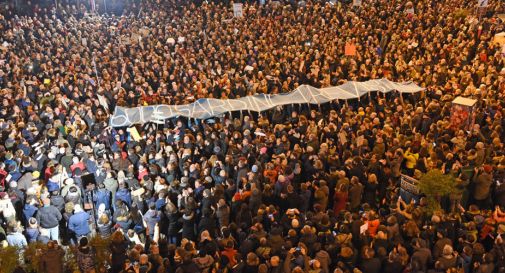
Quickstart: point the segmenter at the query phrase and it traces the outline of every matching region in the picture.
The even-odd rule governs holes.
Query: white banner
[[[413,83],[400,83],[392,82],[386,79],[379,79],[362,82],[357,82],[351,81],[339,86],[329,87],[320,89],[307,85],[303,85],[288,93],[272,95],[268,94],[262,94],[235,99],[222,100],[218,99],[200,99],[191,104],[181,105],[155,105],[130,108],[120,107],[116,107],[110,121],[111,127],[120,127],[149,122],[163,122],[163,120],[174,117],[182,116],[190,118],[203,119],[219,116],[232,111],[252,111],[259,112],[268,110],[278,106],[293,104],[321,104],[337,100],[357,99],[364,95],[375,91],[385,93],[396,90],[402,93],[415,93],[425,89]]]
[[[241,3],[234,3],[233,5],[233,9],[234,17],[242,17],[243,15],[243,4]]]

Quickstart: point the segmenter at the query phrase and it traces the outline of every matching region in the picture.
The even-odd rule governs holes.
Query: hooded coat
[[[196,213],[192,212],[189,214],[184,214],[181,219],[183,224],[182,231],[182,237],[194,241],[195,239],[195,214]]]

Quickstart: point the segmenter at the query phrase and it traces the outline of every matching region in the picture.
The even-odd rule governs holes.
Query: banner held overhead
[[[273,95],[267,94],[261,94],[235,99],[219,100],[221,99],[200,99],[190,104],[180,105],[154,105],[129,108],[121,107],[117,106],[110,120],[110,126],[115,127],[122,127],[151,122],[159,122],[166,119],[180,116],[197,119],[205,119],[217,116],[234,111],[252,111],[259,112],[268,110],[278,106],[293,104],[321,104],[337,100],[357,99],[364,95],[374,91],[385,93],[395,90],[401,93],[415,93],[425,89],[413,83],[398,83],[390,81],[386,79],[380,79],[363,82],[359,82],[349,81],[342,85],[319,89],[308,85],[301,85],[296,89],[288,93],[278,94]]]

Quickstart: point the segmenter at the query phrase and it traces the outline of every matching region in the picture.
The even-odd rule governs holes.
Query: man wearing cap
[[[39,222],[41,228],[48,231],[50,240],[59,240],[59,223],[62,218],[62,214],[60,212],[56,207],[52,206],[49,198],[43,198],[43,206],[38,211],[36,215],[37,222]]]

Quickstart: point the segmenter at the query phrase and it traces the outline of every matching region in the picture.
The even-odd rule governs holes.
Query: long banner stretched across
[[[308,85],[301,85],[296,89],[288,93],[272,95],[266,94],[261,94],[235,99],[229,99],[225,100],[217,99],[200,99],[190,104],[180,105],[153,105],[130,108],[120,107],[116,107],[110,121],[111,127],[121,127],[150,122],[155,122],[159,123],[169,118],[182,116],[190,118],[203,119],[219,116],[228,112],[237,111],[252,111],[259,112],[271,109],[278,106],[293,104],[321,104],[336,100],[358,99],[364,95],[375,91],[385,93],[395,90],[401,93],[415,93],[425,89],[413,83],[398,83],[390,81],[386,79],[379,79],[362,82],[358,82],[350,81],[342,85],[324,88],[319,89]]]

